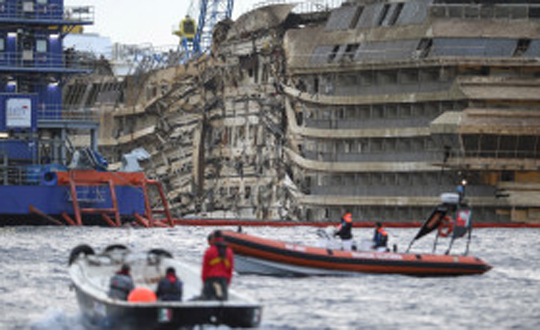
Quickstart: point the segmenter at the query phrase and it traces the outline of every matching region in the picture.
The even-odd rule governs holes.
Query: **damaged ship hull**
[[[466,182],[466,198],[475,208],[475,221],[495,223],[540,221],[540,142],[540,107],[538,101],[540,38],[539,5],[531,2],[427,0],[412,0],[400,2],[351,0],[332,10],[315,12],[294,12],[294,5],[273,5],[248,12],[233,22],[220,22],[214,32],[213,53],[189,64],[124,78],[96,76],[92,82],[73,79],[66,95],[73,103],[90,104],[104,108],[107,125],[101,132],[100,147],[112,161],[119,161],[122,154],[142,145],[152,156],[143,165],[148,173],[166,184],[169,199],[177,216],[225,210],[240,218],[320,220],[338,219],[345,210],[351,210],[356,221],[410,222],[423,220],[430,212],[438,195]]]

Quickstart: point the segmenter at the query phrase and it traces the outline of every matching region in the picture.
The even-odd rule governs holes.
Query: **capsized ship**
[[[62,102],[62,88],[70,75],[90,73],[89,66],[79,59],[73,51],[63,49],[63,39],[71,30],[93,23],[93,7],[66,7],[62,0],[34,1],[6,0],[0,2],[0,225],[61,224],[106,224],[118,226],[124,221],[134,219],[146,226],[154,224],[149,189],[157,191],[162,207],[160,211],[170,217],[162,189],[158,182],[147,179],[142,172],[108,172],[106,162],[97,151],[98,130],[99,126],[96,111],[87,111],[83,107],[65,109]]]
[[[339,218],[347,208],[355,215],[355,222],[410,222],[427,217],[438,196],[466,180],[468,197],[475,210],[475,222],[487,224],[539,223],[540,205],[538,74],[540,70],[540,5],[537,1],[387,0],[347,0],[335,9],[300,12],[301,6],[283,4],[261,7],[216,27],[212,56],[203,57],[196,64],[149,71],[145,78],[104,76],[94,78],[91,93],[80,93],[89,85],[85,79],[73,80],[67,88],[71,104],[102,107],[105,100],[112,104],[110,113],[104,113],[109,137],[99,144],[110,162],[119,161],[119,150],[127,151],[141,145],[153,155],[146,172],[161,176],[167,184],[172,209],[184,214],[231,210],[243,218],[325,221]],[[93,92],[101,102],[94,102]]]

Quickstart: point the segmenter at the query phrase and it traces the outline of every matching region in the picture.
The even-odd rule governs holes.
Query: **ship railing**
[[[298,4],[293,8],[293,12],[298,13],[310,13],[328,10],[339,7],[347,0],[325,0],[311,1],[299,3],[294,1],[288,0],[264,0],[266,1],[261,1],[254,4],[251,9],[252,10],[271,5],[286,4]]]
[[[38,108],[38,120],[46,120],[61,121],[63,120],[70,121],[99,122],[99,113],[95,110],[89,108],[69,109],[63,108],[61,104],[47,104],[45,105],[40,105]]]
[[[480,158],[499,159],[540,159],[540,151],[535,150],[499,149],[496,150],[476,150],[460,152],[452,153],[450,158],[457,159],[455,160],[463,159]]]
[[[41,175],[42,173],[42,167],[39,165],[13,166],[0,165],[0,184],[5,186],[32,185],[40,185],[42,181]]]
[[[39,52],[32,50],[24,50],[19,52],[0,52],[0,67],[32,68],[41,69],[63,69],[88,70],[92,68],[92,64],[87,60],[78,56],[76,52],[71,50],[66,50],[61,54],[55,54],[48,52]]]
[[[69,21],[78,22],[93,22],[95,17],[94,6],[69,6],[64,8],[64,19]]]
[[[0,3],[0,20],[5,19],[41,20],[66,20],[76,22],[81,22],[90,23],[94,21],[94,7],[90,6],[64,6],[57,3],[37,3],[34,1],[27,0],[15,3],[11,2],[6,3],[4,2]]]
[[[517,61],[521,58],[511,54],[516,51],[517,39],[514,44],[507,42],[497,44],[496,42],[476,45],[430,45],[423,48],[419,43],[418,49],[409,50],[397,47],[390,47],[385,44],[379,45],[376,44],[372,47],[386,47],[383,49],[365,49],[361,48],[352,52],[342,52],[338,49],[323,52],[308,54],[296,54],[291,57],[299,58],[306,63],[310,63],[310,65],[321,64],[340,63],[353,63],[395,61],[415,61],[422,60],[426,58],[438,58],[447,60],[468,58],[485,60],[485,58],[495,59],[502,58],[511,58]],[[365,45],[370,48],[370,43]],[[304,61],[309,58],[309,62]],[[339,45],[334,48],[339,48]],[[345,47],[348,45],[341,45]]]
[[[521,19],[525,20],[530,19],[536,19],[540,18],[540,5],[523,3],[519,4],[511,3],[501,3],[485,5],[483,4],[470,3],[456,4],[441,3],[439,4],[432,4],[430,8],[430,13],[432,17],[443,18],[483,19]]]

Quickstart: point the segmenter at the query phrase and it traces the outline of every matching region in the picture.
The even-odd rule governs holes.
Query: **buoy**
[[[141,287],[137,287],[130,292],[128,296],[128,302],[155,302],[157,299],[156,294],[151,290],[147,288]]]

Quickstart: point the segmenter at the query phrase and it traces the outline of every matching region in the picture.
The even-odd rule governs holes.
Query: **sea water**
[[[264,305],[261,328],[266,329],[514,329],[540,329],[540,229],[474,229],[469,255],[479,256],[495,267],[485,275],[433,278],[421,278],[397,275],[363,275],[351,277],[330,276],[326,277],[282,278],[251,275],[235,275],[231,288],[259,301]],[[80,244],[88,244],[98,251],[111,244],[124,244],[135,249],[164,248],[178,258],[199,266],[206,246],[206,237],[215,227],[184,227],[148,229],[86,227],[82,228],[54,227],[0,227],[0,329],[83,329],[80,313],[67,271],[67,261],[71,249]],[[248,233],[295,243],[316,244],[316,229],[311,227],[243,227]],[[416,233],[415,229],[389,229],[390,245],[397,244],[399,253],[404,250]],[[412,245],[412,252],[430,252],[433,247],[433,237],[429,236]],[[354,239],[369,239],[372,235],[371,229],[353,229]],[[465,240],[460,240],[453,251],[460,254],[465,248]],[[443,253],[449,241],[440,239],[437,251]]]

